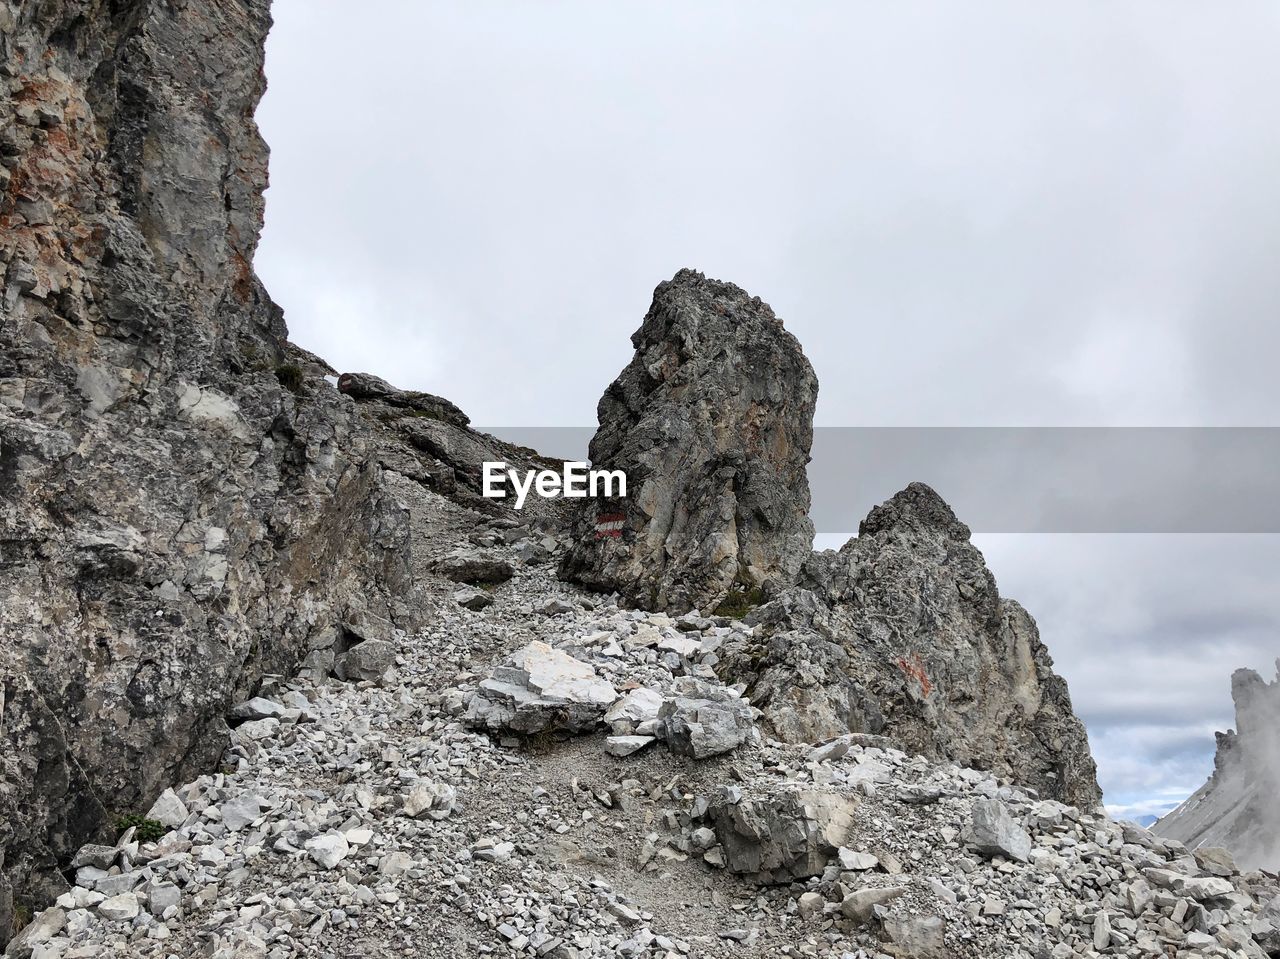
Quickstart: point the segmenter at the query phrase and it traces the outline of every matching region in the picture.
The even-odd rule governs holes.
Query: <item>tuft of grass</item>
[[[295,394],[301,393],[303,384],[303,374],[301,368],[295,364],[284,364],[276,367],[275,374],[281,385]]]
[[[717,605],[713,611],[715,615],[728,617],[734,619],[743,619],[750,611],[763,603],[765,598],[763,589],[759,586],[739,586],[733,587],[727,596]]]
[[[131,827],[136,827],[135,838],[141,842],[157,842],[169,831],[163,824],[156,820],[146,818],[137,814],[130,814],[120,817],[115,823],[118,834],[122,834]]]
[[[14,905],[12,916],[12,927],[15,932],[19,931],[28,926],[34,917],[31,907],[24,904],[19,903]]]

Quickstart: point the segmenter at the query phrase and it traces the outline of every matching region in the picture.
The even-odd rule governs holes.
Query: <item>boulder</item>
[[[262,697],[254,697],[234,707],[231,712],[231,718],[248,721],[269,718],[280,718],[286,711],[285,706]]]
[[[1032,846],[1031,836],[1013,818],[1005,804],[998,799],[982,798],[973,802],[970,845],[978,852],[988,858],[1000,856],[1021,862],[1028,861]]]
[[[139,900],[135,894],[127,892],[115,895],[100,902],[97,907],[99,914],[105,919],[113,921],[127,921],[136,918],[140,911]]]
[[[219,807],[223,825],[229,830],[235,832],[245,828],[262,816],[261,801],[257,795],[250,793],[246,793],[224,803]]]
[[[177,828],[185,822],[189,815],[187,807],[172,789],[165,789],[152,805],[145,817],[160,822],[171,829]]]
[[[662,694],[655,690],[645,687],[640,687],[626,693],[610,707],[603,717],[603,721],[610,726],[616,735],[624,736],[633,733],[640,724],[657,720],[664,700]]]
[[[635,356],[599,400],[597,429],[588,453],[594,468],[625,471],[628,495],[587,498],[575,514],[572,542],[560,565],[561,576],[603,591],[616,591],[643,608],[683,612],[714,607],[736,592],[739,603],[756,601],[763,587],[791,582],[811,548],[813,533],[806,465],[809,458],[817,380],[799,345],[766,304],[735,286],[683,269],[656,289],[650,310],[632,340]]]
[[[741,799],[735,789],[723,789],[708,802],[707,814],[723,850],[726,868],[762,884],[784,883],[821,875],[835,852],[849,840],[857,801],[854,797],[820,789],[789,788],[773,793]]]
[[[493,597],[488,592],[469,586],[464,586],[452,593],[453,600],[463,607],[475,611],[481,611],[494,603]]]
[[[842,900],[840,909],[843,916],[864,925],[873,917],[875,908],[900,897],[909,891],[907,887],[899,886],[889,887],[867,887],[853,891]]]
[[[733,690],[720,684],[682,675],[674,681],[670,695],[664,699],[658,713],[659,732],[672,752],[702,759],[728,752],[756,738],[753,708]]]
[[[456,808],[456,790],[450,785],[426,779],[415,782],[404,800],[403,811],[406,816],[417,818],[425,815],[432,820],[440,821],[449,817]]]
[[[540,641],[535,641],[513,654],[484,681],[468,703],[465,721],[469,726],[525,734],[552,731],[574,733],[589,731],[599,725],[606,711],[618,698],[617,689],[598,675],[593,667]]]
[[[340,832],[329,832],[312,838],[306,841],[305,848],[308,856],[325,869],[334,869],[350,852],[351,848],[345,837]]]
[[[42,911],[35,919],[24,927],[9,943],[4,955],[16,959],[28,959],[36,948],[48,942],[66,927],[67,911],[59,907],[52,907]]]
[[[396,648],[389,643],[378,640],[368,640],[357,644],[335,657],[334,672],[340,679],[353,682],[368,682],[381,683],[394,664]]]
[[[606,738],[606,753],[619,758],[629,756],[641,750],[656,741],[656,737],[641,735],[615,735]]]
[[[471,584],[499,584],[511,579],[514,574],[514,567],[505,559],[477,550],[463,548],[453,551],[432,564],[432,569],[439,575],[456,582]]]

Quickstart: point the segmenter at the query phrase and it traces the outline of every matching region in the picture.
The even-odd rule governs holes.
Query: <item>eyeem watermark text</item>
[[[484,461],[483,466],[483,481],[482,494],[485,498],[500,499],[508,497],[507,484],[515,491],[515,509],[520,510],[531,490],[544,498],[626,497],[626,473],[621,470],[592,470],[585,461],[567,461],[560,472],[553,470],[529,470],[521,477],[518,470],[508,469],[506,461]]]

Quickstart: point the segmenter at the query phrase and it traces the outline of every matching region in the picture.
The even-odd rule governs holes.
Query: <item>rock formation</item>
[[[143,810],[163,787],[214,766],[226,745],[226,708],[274,672],[378,682],[390,668],[390,641],[410,625],[411,557],[406,513],[384,484],[384,466],[497,517],[511,511],[479,498],[481,461],[497,457],[525,466],[537,456],[469,430],[465,415],[445,399],[395,388],[368,374],[345,374],[342,394],[327,383],[328,364],[288,342],[284,320],[251,269],[262,219],[267,150],[251,117],[264,88],[262,44],[270,22],[268,1],[113,4],[49,0],[40,4],[0,2],[0,560],[0,942],[16,911],[60,894],[67,857],[89,837],[113,835],[117,816]],[[550,522],[557,508],[539,505],[491,536],[521,541],[525,558],[550,559],[552,545],[530,534],[529,520]]]
[[[1276,660],[1277,679],[1268,684],[1255,670],[1239,669],[1232,674],[1232,694],[1236,716],[1236,729],[1216,733],[1215,769],[1206,783],[1182,804],[1151,827],[1157,834],[1181,841],[1194,850],[1217,847],[1228,849],[1243,867],[1280,871],[1280,732],[1280,660]]]
[[[453,403],[361,373],[343,374],[288,341],[283,317],[253,274],[267,158],[251,116],[260,96],[269,0],[0,1],[0,659],[0,941],[22,927],[6,954],[21,959],[352,954],[509,952],[563,959],[642,955],[776,955],[784,948],[1023,956],[1047,943],[1051,957],[1156,943],[1205,950],[1280,937],[1274,884],[1101,819],[1085,736],[1027,613],[1000,596],[966,530],[933,492],[915,485],[873,512],[843,551],[812,556],[806,477],[817,382],[796,341],[758,298],[687,270],[659,286],[627,367],[601,399],[593,465],[628,472],[629,496],[574,510],[535,498],[521,515],[480,495],[483,460],[530,468],[550,461],[474,431]],[[1084,811],[1028,795],[1016,783],[1086,807]]]
[[[680,612],[714,607],[734,591],[751,594],[770,584],[789,583],[812,547],[813,527],[807,516],[810,500],[805,468],[809,458],[817,380],[799,345],[766,304],[733,285],[684,269],[656,288],[653,302],[639,330],[632,337],[636,355],[603,395],[598,408],[599,427],[589,447],[590,460],[595,468],[625,470],[629,481],[627,498],[585,500],[574,521],[574,540],[561,568],[565,578],[605,591],[617,590],[640,607]],[[601,516],[622,518],[621,535],[598,535]]]
[[[725,679],[748,682],[749,695],[774,735],[791,742],[820,741],[849,731],[882,733],[909,750],[997,771],[1056,799],[1089,808],[1101,799],[1085,730],[1072,711],[1066,684],[1054,671],[1032,617],[1017,603],[1001,598],[980,552],[969,541],[970,533],[933,489],[914,483],[870,512],[858,532],[840,551],[813,554],[796,586],[753,612],[748,620],[761,626],[759,632],[725,647],[717,670]]]

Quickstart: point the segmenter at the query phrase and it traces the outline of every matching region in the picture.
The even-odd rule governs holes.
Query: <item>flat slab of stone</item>
[[[639,751],[656,741],[656,737],[640,735],[623,735],[619,736],[609,736],[606,740],[606,753],[616,757],[626,757]]]
[[[473,727],[483,727],[493,731],[505,730],[525,734],[547,731],[585,732],[598,726],[606,711],[619,697],[615,687],[598,675],[593,667],[541,641],[534,641],[511,656],[504,665],[495,668],[490,678],[481,682],[478,690],[469,701],[465,721]]]

